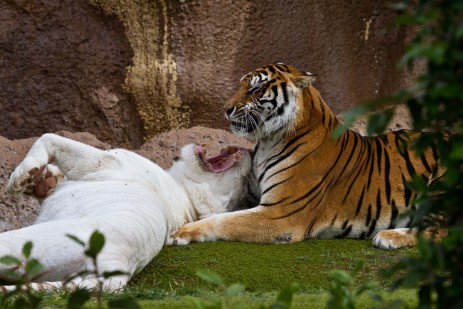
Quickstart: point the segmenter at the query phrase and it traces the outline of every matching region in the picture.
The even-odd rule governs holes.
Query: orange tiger
[[[186,244],[192,241],[198,242],[220,240],[271,243],[289,243],[311,238],[344,238],[373,239],[373,245],[384,250],[416,245],[415,232],[409,228],[413,217],[400,215],[415,207],[410,203],[414,195],[407,184],[416,174],[430,181],[442,175],[443,169],[439,165],[439,156],[435,148],[429,148],[419,157],[407,145],[420,133],[402,130],[375,137],[366,137],[349,130],[336,139],[332,138],[332,131],[340,124],[319,93],[312,85],[314,78],[311,73],[302,73],[292,66],[279,63],[265,66],[247,74],[241,79],[239,89],[229,101],[226,113],[234,133],[256,141],[253,157],[253,179],[250,190],[258,204],[255,208],[217,215],[183,226],[174,236],[176,244]]]

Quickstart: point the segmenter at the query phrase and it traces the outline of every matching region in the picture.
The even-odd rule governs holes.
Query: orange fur
[[[390,132],[377,137],[366,137],[349,130],[336,139],[331,138],[332,132],[339,123],[319,93],[311,84],[313,77],[305,75],[293,67],[282,64],[274,64],[259,69],[244,76],[236,93],[228,102],[227,115],[232,124],[232,131],[257,141],[253,161],[254,177],[251,188],[259,205],[252,209],[218,215],[186,225],[174,236],[183,243],[218,239],[251,242],[270,242],[283,243],[299,241],[308,238],[373,238],[379,231],[410,227],[411,217],[402,218],[398,216],[414,207],[411,203],[413,195],[407,183],[415,175],[419,175],[429,181],[443,173],[438,163],[438,156],[434,149],[427,149],[422,156],[417,156],[408,145],[419,133],[408,131]],[[384,249],[413,245],[408,233],[390,232],[380,234],[373,244]],[[396,240],[399,236],[405,239],[401,242]]]

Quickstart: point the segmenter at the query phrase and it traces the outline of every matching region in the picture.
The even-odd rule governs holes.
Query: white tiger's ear
[[[315,74],[313,74],[308,72],[305,74],[309,74],[311,75],[297,76],[291,78],[291,79],[294,84],[301,89],[303,89],[305,88],[310,84],[315,81]]]

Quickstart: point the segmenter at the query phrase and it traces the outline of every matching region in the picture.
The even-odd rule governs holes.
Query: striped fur
[[[260,201],[258,206],[249,210],[218,215],[182,227],[176,234],[179,243],[217,239],[253,242],[269,242],[284,243],[298,241],[309,238],[374,238],[373,244],[378,247],[388,249],[415,245],[415,236],[409,228],[412,218],[399,216],[414,207],[411,203],[414,194],[406,183],[418,174],[428,182],[443,173],[438,163],[439,157],[435,149],[427,149],[422,156],[417,156],[407,145],[420,134],[409,131],[390,132],[376,137],[366,137],[349,130],[335,140],[330,135],[339,122],[319,93],[311,84],[313,77],[290,66],[279,63],[261,68],[244,76],[237,92],[228,103],[227,115],[234,133],[256,141],[253,160],[254,177],[250,184],[254,200]]]

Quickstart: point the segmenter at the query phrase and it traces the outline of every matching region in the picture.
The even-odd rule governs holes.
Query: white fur
[[[8,186],[9,192],[22,192],[25,188],[20,184],[30,177],[29,171],[44,166],[52,159],[55,167],[46,167],[55,175],[62,173],[66,177],[49,197],[44,200],[35,224],[24,228],[0,233],[0,257],[6,255],[21,256],[22,245],[27,241],[33,241],[32,255],[46,267],[40,279],[45,284],[33,284],[32,288],[61,288],[63,280],[75,273],[84,270],[92,270],[92,262],[84,256],[82,247],[68,238],[67,233],[87,242],[92,232],[97,229],[105,235],[106,243],[98,259],[98,270],[100,274],[107,271],[122,271],[128,274],[102,280],[104,290],[117,290],[124,286],[132,276],[142,270],[159,252],[170,236],[185,223],[232,209],[246,195],[246,176],[250,168],[250,156],[246,153],[235,166],[223,173],[212,173],[204,169],[193,151],[193,144],[183,147],[181,159],[167,172],[152,162],[130,151],[119,149],[104,151],[52,134],[45,134],[34,144],[25,158],[12,174]],[[77,285],[94,288],[98,280],[87,276],[73,281]]]

